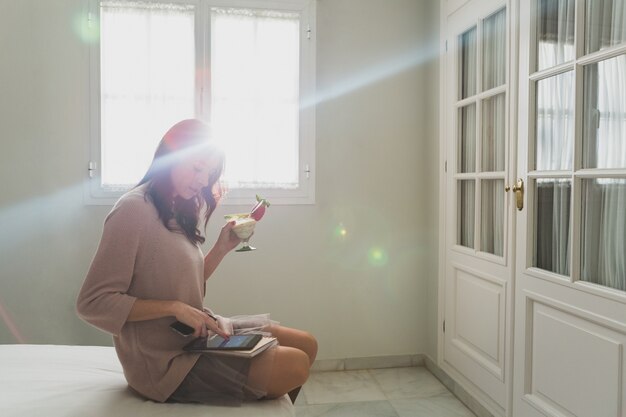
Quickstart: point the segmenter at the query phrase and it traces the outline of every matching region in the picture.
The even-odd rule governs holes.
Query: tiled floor
[[[311,373],[309,379],[302,389],[296,401],[296,417],[351,417],[355,416],[374,417],[474,417],[473,413],[468,409],[455,397],[424,367],[414,367]]]

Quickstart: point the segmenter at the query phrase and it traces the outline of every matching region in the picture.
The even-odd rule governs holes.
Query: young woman
[[[210,142],[208,126],[200,121],[191,119],[179,122],[166,133],[157,147],[151,166],[139,184],[120,198],[105,219],[101,240],[77,299],[76,309],[80,318],[111,335],[128,384],[141,395],[159,402],[195,402],[238,405],[243,401],[279,397],[288,392],[293,402],[308,374],[317,352],[317,342],[310,333],[282,326],[265,314],[229,317],[218,316],[203,305],[207,281],[222,259],[241,242],[231,230],[232,222],[224,225],[213,247],[205,256],[200,246],[205,240],[197,227],[200,218],[204,212],[204,230],[221,196],[219,181],[224,166],[224,154]],[[168,327],[175,319],[194,328],[194,337],[218,333],[223,336],[258,331],[277,337],[280,344],[250,359],[187,353],[181,348],[190,341]]]

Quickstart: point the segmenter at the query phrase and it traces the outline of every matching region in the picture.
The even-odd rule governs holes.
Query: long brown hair
[[[149,182],[147,193],[150,196],[165,227],[169,230],[173,230],[168,223],[174,217],[190,242],[194,244],[204,243],[205,239],[197,228],[200,212],[207,205],[204,228],[205,232],[208,222],[219,201],[223,194],[223,190],[219,181],[224,168],[224,153],[210,141],[210,130],[208,125],[197,119],[188,119],[177,123],[166,132],[156,149],[152,163],[143,178],[134,188]],[[184,157],[200,151],[208,151],[220,161],[218,169],[210,174],[208,186],[202,189],[199,195],[187,200],[179,196],[172,200],[174,188],[171,179],[171,169]]]

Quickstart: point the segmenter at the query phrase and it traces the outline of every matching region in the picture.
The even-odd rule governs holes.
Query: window
[[[535,0],[535,16],[532,71],[529,77],[534,115],[531,119],[531,134],[529,172],[533,222],[533,247],[532,267],[560,275],[557,279],[597,291],[615,290],[626,291],[626,261],[623,255],[626,244],[626,140],[626,101],[622,93],[626,84],[626,9],[623,1],[611,0],[576,2],[572,0]]]
[[[226,151],[226,168],[223,178],[229,192],[223,204],[248,204],[256,193],[266,196],[274,203],[305,204],[314,202],[314,128],[315,106],[311,106],[314,89],[314,2],[302,0],[243,0],[226,2],[217,0],[162,1],[92,0],[90,19],[99,23],[100,41],[91,45],[91,128],[88,202],[92,204],[111,204],[140,180],[150,164],[156,146],[168,128],[179,120],[195,117],[211,123],[214,137]]]

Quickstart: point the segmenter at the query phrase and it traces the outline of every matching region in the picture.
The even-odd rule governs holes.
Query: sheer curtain
[[[109,189],[126,189],[140,180],[148,167],[158,142],[169,127],[180,120],[194,117],[195,58],[194,45],[194,6],[179,4],[159,4],[143,2],[101,1],[101,64],[101,119],[102,185]]]
[[[482,105],[481,164],[481,172],[501,172],[505,171],[506,117],[506,95],[502,93],[483,100]],[[506,84],[506,10],[503,9],[483,21],[482,56],[482,90],[485,91]],[[505,219],[504,212],[504,180],[481,180],[481,251],[491,253],[499,256],[503,256]]]
[[[459,109],[459,140],[458,171],[464,173],[472,173],[476,171],[476,104],[473,103]],[[460,75],[459,98],[464,99],[476,94],[477,77],[476,68],[477,45],[476,40],[476,29],[475,27],[459,36],[460,49]],[[475,180],[462,180],[457,182],[459,189],[458,193],[459,199],[459,232],[458,243],[463,246],[474,248],[475,208]]]
[[[626,183],[626,179],[617,177],[581,178],[582,209],[581,238],[581,279],[626,291]],[[626,56],[622,55],[584,66],[582,164],[584,169],[626,169],[626,94]],[[573,170],[572,162],[574,138],[573,97],[575,88],[571,71],[537,82],[536,170]],[[565,275],[569,274],[570,209],[572,184],[570,179],[539,179],[537,183],[536,208],[536,239],[535,266]],[[573,46],[573,7],[571,1],[541,0],[538,48],[539,70],[573,58],[567,50]],[[585,20],[585,52],[590,53],[626,42],[626,3],[622,0],[599,0],[587,3]]]
[[[574,88],[572,71],[561,74],[537,82],[536,139],[536,169],[545,171],[572,170],[574,135]],[[535,266],[563,275],[569,275],[570,241],[570,214],[571,180],[557,179],[537,179],[535,234],[536,243],[535,252]]]
[[[574,137],[574,74],[570,71],[539,81],[536,86],[536,124],[535,169],[542,171],[559,171],[572,170]],[[569,275],[570,251],[570,231],[571,179],[543,179],[536,180],[535,221],[534,227],[535,237],[534,266],[563,275]],[[537,69],[542,70],[574,59],[574,0],[539,0],[537,32]]]
[[[574,26],[575,0],[539,0],[539,9],[538,7],[539,18],[537,28],[538,33],[537,64],[537,70],[548,68],[574,59]]]
[[[586,14],[586,24],[585,49],[588,54],[626,41],[626,2],[623,0],[594,0],[592,1],[587,1]]]
[[[298,187],[299,163],[299,87],[300,21],[299,14],[293,13],[247,9],[213,8],[211,12],[211,121],[215,138],[220,141],[227,155],[224,178],[229,187],[246,188],[252,187],[293,188]]]
[[[620,178],[583,179],[582,260],[581,279],[626,291],[626,179]],[[584,73],[584,105],[583,168],[611,168],[622,169],[626,168],[626,97],[623,93],[626,89],[626,55],[621,55],[586,67]],[[611,35],[607,35],[607,30],[598,29],[594,33],[601,38],[589,37],[590,44],[596,48],[601,49],[614,43],[616,37],[623,36],[626,25],[626,14],[613,15],[614,19],[606,20],[606,14],[598,14],[604,18],[601,22],[595,22],[595,27],[609,26]]]

